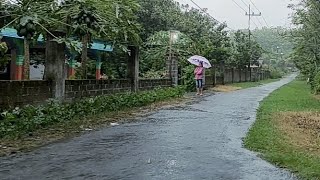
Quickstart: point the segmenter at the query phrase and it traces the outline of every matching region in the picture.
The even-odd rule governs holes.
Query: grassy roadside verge
[[[304,179],[320,179],[320,112],[320,100],[316,98],[310,93],[310,89],[306,83],[302,81],[296,80],[274,92],[261,103],[257,116],[257,120],[249,132],[245,140],[245,148],[262,153],[262,157],[280,167],[287,168]]]
[[[241,89],[245,89],[255,87],[266,84],[278,81],[281,79],[266,79],[268,80],[264,80],[257,82],[248,82],[236,83],[225,85],[219,85],[211,89],[211,90],[219,92],[229,92],[236,91]]]
[[[244,89],[248,88],[255,87],[266,84],[278,81],[281,79],[267,79],[265,80],[264,80],[256,82],[247,82],[237,83],[231,84],[231,86],[238,87]]]
[[[156,89],[156,90],[134,93],[119,94],[111,96],[102,96],[84,99],[73,103],[62,104],[51,102],[42,106],[28,106],[20,109],[16,109],[2,113],[0,119],[0,156],[8,155],[31,150],[38,147],[63,139],[75,136],[80,133],[91,131],[105,126],[109,126],[111,122],[126,122],[135,117],[142,115],[165,105],[170,105],[182,102],[182,97],[185,91],[181,86],[176,88]]]

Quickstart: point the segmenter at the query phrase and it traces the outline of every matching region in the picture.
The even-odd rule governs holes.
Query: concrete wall
[[[255,71],[253,70],[251,74],[251,78],[250,77],[250,72],[246,70],[232,69],[225,69],[224,75],[216,76],[217,77],[211,76],[206,76],[206,86],[211,86],[216,85],[227,84],[242,82],[249,82],[250,80],[251,79],[251,81],[258,81],[268,79],[270,78],[270,72],[268,71]],[[214,82],[214,77],[216,80],[216,84]],[[211,81],[207,81],[211,79],[213,80]]]
[[[52,85],[50,82],[46,81],[0,81],[0,108],[3,107],[7,107],[11,106],[12,107],[24,105],[31,103],[32,104],[38,104],[42,103],[50,98],[52,98]]]
[[[139,82],[139,90],[149,90],[159,87],[171,87],[172,85],[172,81],[169,79],[140,79]]]
[[[41,104],[45,103],[45,101],[53,97],[53,93],[52,83],[48,81],[0,81],[0,109],[11,108],[25,105],[30,104],[34,105]],[[114,80],[66,80],[65,91],[65,99],[69,101],[86,97],[93,97],[103,95],[114,94],[124,92],[132,92],[132,82],[128,79],[116,79]],[[171,87],[172,83],[170,79],[140,79],[139,82],[139,90],[149,90],[160,87]]]
[[[92,97],[96,96],[105,95],[123,92],[131,91],[131,85],[129,80],[124,79],[122,80],[68,80],[66,81],[66,85],[65,98],[69,100],[74,99],[86,97]]]

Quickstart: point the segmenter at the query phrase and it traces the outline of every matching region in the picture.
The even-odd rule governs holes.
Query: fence
[[[235,69],[226,69],[223,74],[212,75],[206,76],[206,78],[205,82],[207,86],[219,85],[224,84],[237,83],[242,82],[257,81],[264,80],[270,78],[270,71],[261,70],[257,69],[253,69],[251,73],[246,69],[245,70]]]
[[[47,81],[0,81],[0,108],[4,108],[20,106],[28,104],[40,104],[53,97],[53,87],[51,82]],[[132,82],[128,79],[116,79],[114,80],[66,80],[65,91],[65,99],[69,101],[72,100],[87,97],[93,97],[95,96],[112,94],[124,92],[130,92],[132,89]],[[267,79],[271,76],[269,71],[263,71],[253,70],[251,73],[246,70],[230,69],[226,69],[222,75],[206,76],[205,82],[207,86],[211,86],[219,84],[225,84],[241,82],[256,81]],[[157,87],[168,87],[172,86],[172,81],[169,79],[139,79],[138,88],[140,91],[153,89]]]
[[[4,108],[20,106],[31,104],[35,105],[40,104],[53,97],[53,92],[52,83],[48,81],[0,81],[0,108]],[[66,80],[65,91],[65,99],[69,101],[72,100],[87,97],[93,97],[95,96],[112,94],[124,92],[130,92],[132,89],[132,83],[127,79],[116,79],[114,80]],[[140,79],[139,82],[139,90],[150,90],[159,87],[169,87],[173,84],[170,79]]]
[[[34,104],[38,104],[52,97],[52,87],[51,89],[52,84],[50,82],[46,81],[0,81],[0,108],[3,107],[12,107],[19,106],[31,103]]]

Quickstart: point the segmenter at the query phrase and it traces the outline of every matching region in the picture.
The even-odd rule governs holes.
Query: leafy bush
[[[276,69],[271,69],[270,72],[270,78],[273,79],[277,79],[282,78],[282,74],[281,71],[280,71]]]
[[[78,118],[82,118],[87,116],[101,114],[106,112],[119,111],[128,108],[144,106],[156,102],[175,97],[181,97],[184,93],[184,88],[180,87],[175,88],[159,89],[136,93],[127,93],[108,96],[99,96],[97,97],[84,99],[73,103],[61,104],[55,101],[50,101],[48,104],[40,106],[32,106],[30,105],[23,108],[17,108],[13,110],[4,112],[0,116],[0,138],[9,137],[17,137],[25,135],[41,128],[44,128],[57,123],[62,123],[68,121],[72,121]]]
[[[194,66],[192,65],[188,66],[187,65],[184,69],[183,67],[183,73],[182,80],[183,78],[183,83],[185,86],[187,91],[195,91],[196,83],[195,85],[194,70]]]
[[[320,93],[320,71],[318,71],[315,76],[312,82],[313,82],[312,85],[313,83],[313,88],[315,93],[318,94]]]
[[[143,79],[144,78],[151,79],[159,79],[164,78],[166,74],[165,71],[166,70],[153,71],[155,70],[151,70],[149,71],[148,71],[142,74]]]

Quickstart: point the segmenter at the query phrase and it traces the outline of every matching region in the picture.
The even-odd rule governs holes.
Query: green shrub
[[[190,65],[183,68],[183,75],[182,77],[184,86],[185,86],[187,91],[194,91],[196,90],[195,86],[196,87],[194,75],[194,66],[192,65]]]
[[[78,118],[82,118],[87,116],[122,110],[128,108],[144,106],[155,102],[165,100],[169,98],[180,97],[184,94],[185,90],[183,87],[177,87],[175,88],[157,89],[150,91],[135,93],[128,93],[106,96],[99,96],[97,97],[84,99],[77,102],[61,104],[55,101],[49,101],[48,104],[40,106],[31,106],[31,105],[21,108],[17,108],[13,110],[4,112],[0,116],[0,138],[9,137],[17,137],[25,135],[41,128],[44,128],[57,123],[62,123],[68,121],[72,121]]]
[[[276,69],[272,69],[271,71],[270,69],[270,78],[273,79],[277,79],[282,78],[282,74],[281,71],[280,71]]]
[[[313,83],[313,88],[315,93],[318,94],[320,93],[320,71],[318,72],[317,72],[312,82],[313,82],[312,85]]]

